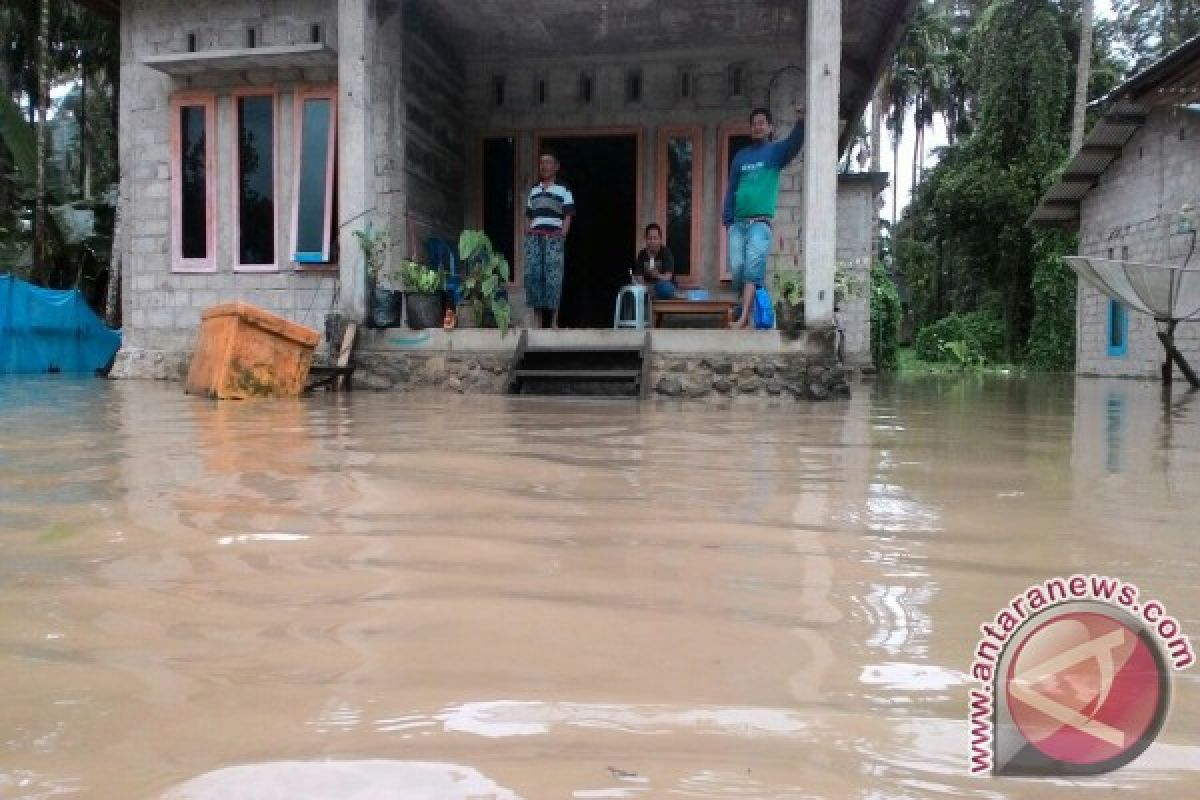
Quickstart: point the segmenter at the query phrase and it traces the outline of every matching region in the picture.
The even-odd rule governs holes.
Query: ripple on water
[[[966,775],[966,675],[979,626],[1025,585],[1074,570],[1120,575],[1163,601],[1187,633],[1200,630],[1194,519],[1200,500],[1200,402],[1171,401],[1136,383],[968,378],[879,382],[843,404],[762,408],[352,393],[285,403],[217,404],[183,396],[175,385],[0,381],[0,682],[7,686],[0,796],[150,798],[322,797],[482,797],[897,798],[962,797],[1060,800],[1123,787],[1145,796],[1195,796],[1200,785],[1200,682],[1186,673],[1173,683],[1174,706],[1162,739],[1123,771],[1085,783],[975,780]]]

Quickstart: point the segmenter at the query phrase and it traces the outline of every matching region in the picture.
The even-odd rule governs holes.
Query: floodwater
[[[1196,536],[1200,533],[1200,399],[1180,392],[1167,404],[1153,383],[1016,378],[920,378],[860,388],[849,404],[717,406],[355,393],[290,402],[216,404],[184,396],[177,385],[45,379],[0,382],[0,798],[403,800],[410,798],[1092,798],[1120,787],[1143,797],[1200,797],[1200,667],[1174,674],[1170,715],[1156,743],[1125,769],[1098,778],[1044,780],[968,776],[967,690],[979,627],[1029,584],[1077,572],[1120,576],[1155,598],[1200,642]]]

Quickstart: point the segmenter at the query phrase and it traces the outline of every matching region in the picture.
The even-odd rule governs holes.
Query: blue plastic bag
[[[775,325],[775,317],[772,300],[767,290],[759,285],[756,289],[754,297],[753,321],[755,329],[766,330],[773,329]]]

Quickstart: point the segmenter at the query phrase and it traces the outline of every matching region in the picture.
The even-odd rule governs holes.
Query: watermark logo
[[[1170,700],[1170,671],[1188,668],[1195,662],[1190,642],[1158,601],[1140,602],[1136,586],[1113,578],[1077,575],[1047,580],[1015,597],[991,622],[982,626],[971,674],[981,685],[970,692],[971,772],[1004,775],[1086,775],[1112,771],[1134,760],[1153,742],[1165,720]]]

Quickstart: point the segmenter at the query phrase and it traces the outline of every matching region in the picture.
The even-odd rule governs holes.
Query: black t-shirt
[[[642,276],[646,281],[653,281],[658,279],[657,273],[674,273],[674,263],[673,256],[668,247],[662,245],[655,257],[655,265],[653,271],[649,267],[649,252],[644,248],[637,254],[635,274]]]

